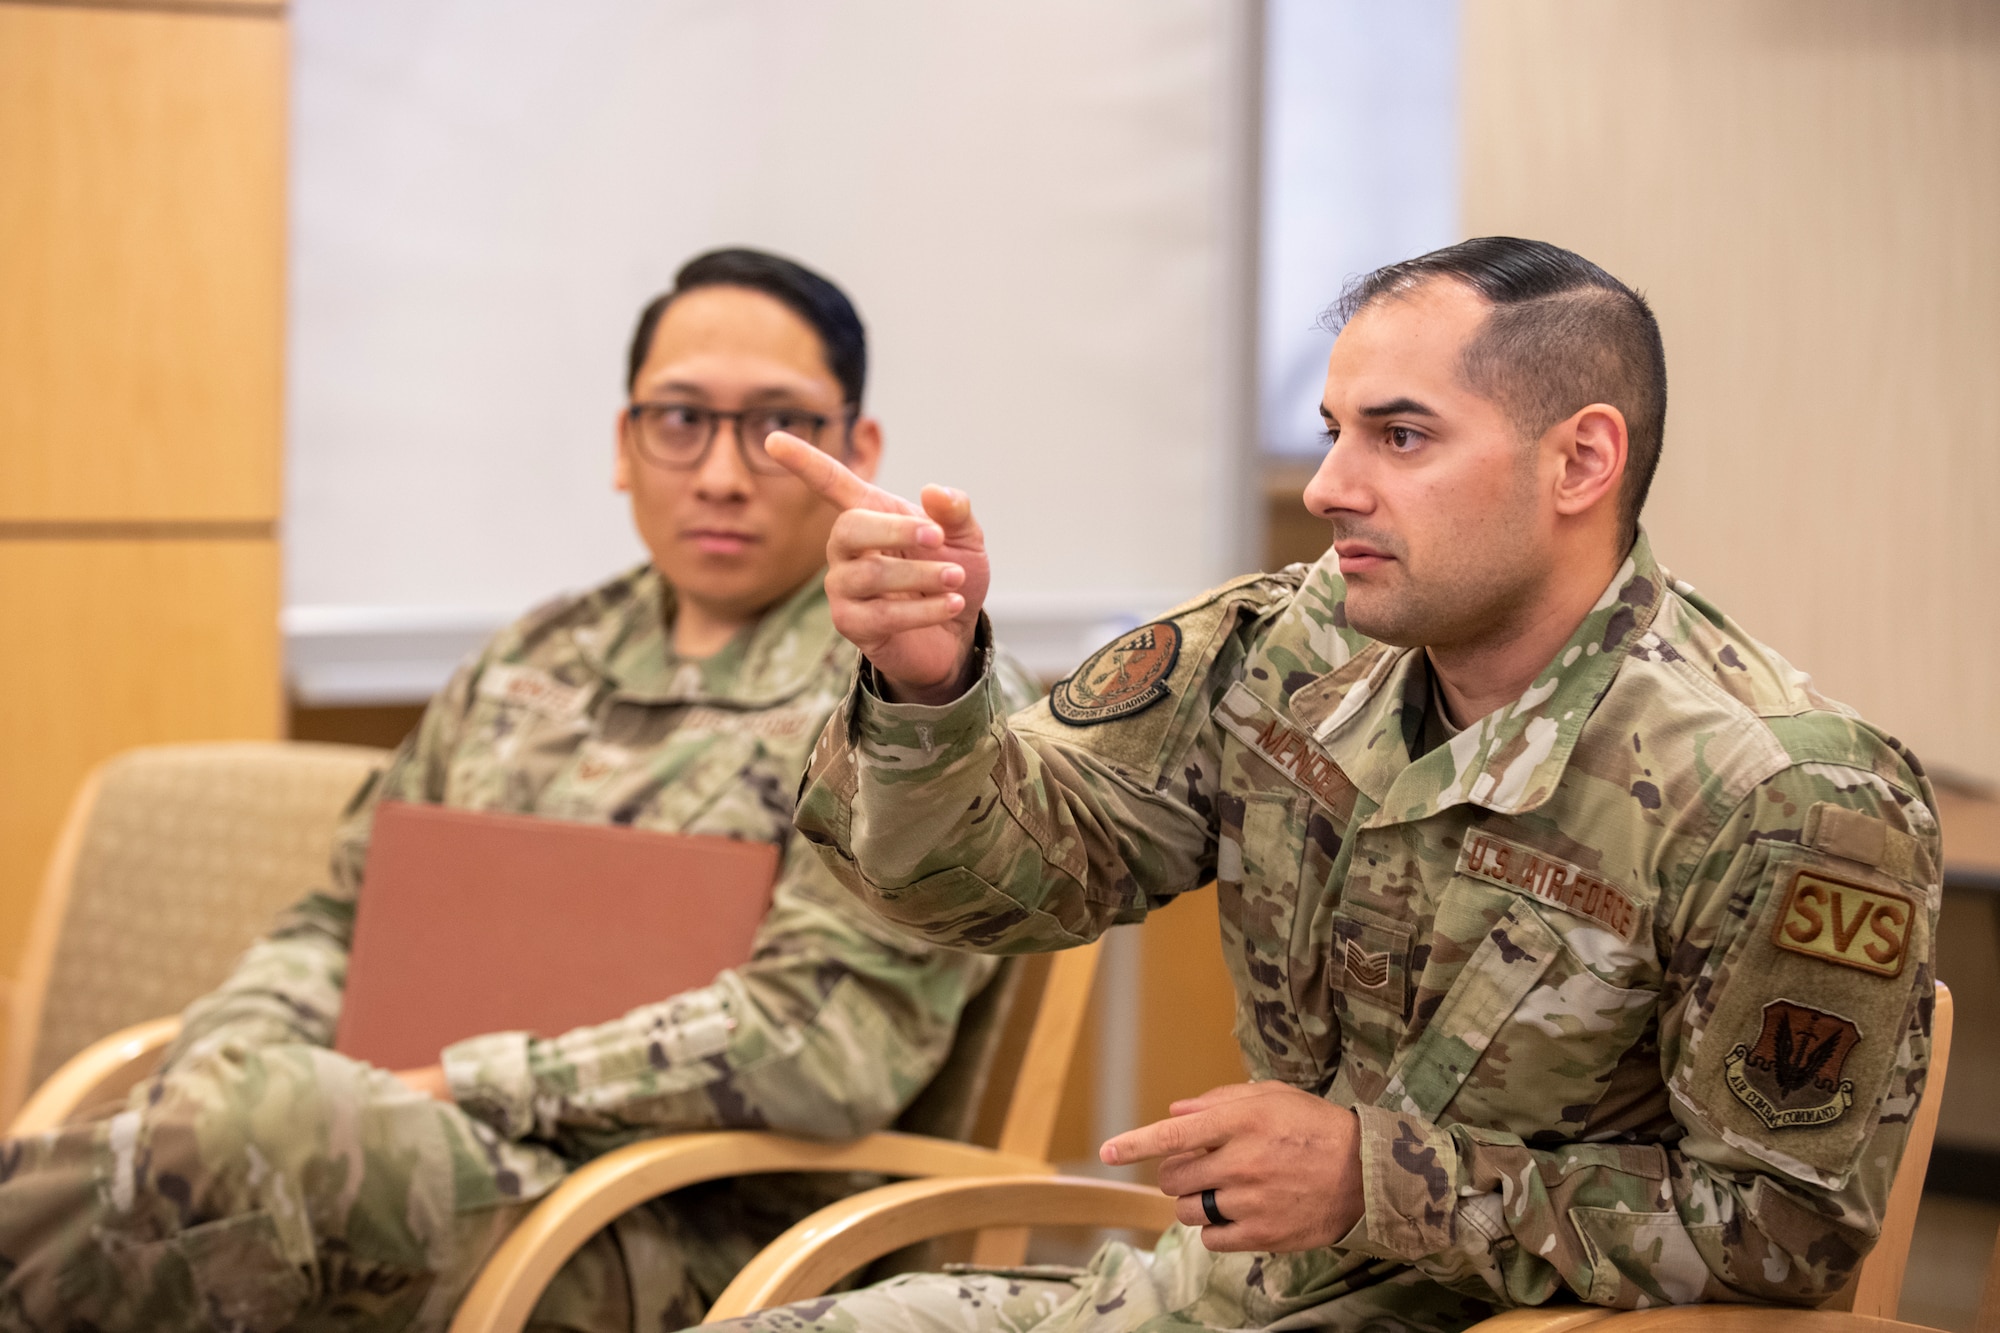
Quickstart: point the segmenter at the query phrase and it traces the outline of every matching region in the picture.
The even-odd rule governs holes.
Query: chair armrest
[[[181,1030],[179,1017],[168,1017],[137,1024],[102,1038],[69,1059],[34,1092],[5,1131],[8,1138],[42,1133],[62,1126],[79,1110],[119,1097],[156,1070],[162,1055]]]
[[[1559,1305],[1522,1307],[1504,1311],[1474,1325],[1466,1333],[1567,1333],[1612,1317],[1620,1312],[1607,1307],[1557,1304]]]
[[[1716,1303],[1661,1307],[1643,1310],[1612,1312],[1608,1318],[1592,1326],[1592,1333],[1937,1333],[1919,1326],[1877,1316],[1830,1310],[1728,1303]]]
[[[1150,1187],[1079,1177],[1046,1176],[913,1180],[870,1190],[823,1208],[776,1239],[743,1269],[715,1303],[704,1322],[715,1322],[823,1294],[829,1286],[881,1256],[919,1241],[976,1229],[1062,1225],[1125,1228],[1156,1235],[1174,1222],[1175,1201]]]
[[[886,1131],[846,1142],[816,1141],[760,1131],[717,1131],[664,1136],[629,1145],[584,1165],[541,1201],[493,1254],[466,1295],[450,1327],[452,1333],[519,1333],[555,1272],[593,1235],[632,1207],[689,1185],[715,1179],[771,1172],[864,1172],[900,1176],[1009,1176],[1053,1174],[1049,1163],[949,1140]]]

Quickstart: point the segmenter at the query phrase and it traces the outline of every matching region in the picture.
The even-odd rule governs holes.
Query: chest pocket
[[[1527,903],[1503,892],[1474,885],[1469,895],[1447,894],[1436,917],[1436,934],[1460,941],[1470,954],[1418,1036],[1399,1054],[1377,1105],[1437,1120],[1470,1080],[1504,1026],[1555,961],[1562,948],[1556,932]],[[1491,909],[1502,908],[1496,921]]]
[[[1438,934],[1462,940],[1471,938],[1466,922],[1494,920],[1453,982],[1421,1036],[1401,1058],[1384,1105],[1399,1087],[1427,1116],[1523,1135],[1576,1138],[1607,1091],[1623,1056],[1641,1039],[1655,1012],[1657,989],[1619,987],[1597,976],[1565,942],[1563,934],[1527,896],[1462,876],[1450,880],[1438,917]]]

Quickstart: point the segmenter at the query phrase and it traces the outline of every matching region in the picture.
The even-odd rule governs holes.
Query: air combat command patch
[[[1754,1045],[1738,1044],[1724,1060],[1725,1080],[1731,1091],[1771,1129],[1824,1126],[1840,1118],[1852,1104],[1854,1086],[1841,1076],[1847,1060],[1862,1038],[1858,1027],[1846,1018],[1779,998],[1764,1005],[1762,1027]]]
[[[1169,695],[1167,681],[1178,659],[1181,637],[1178,629],[1172,622],[1158,622],[1137,628],[1094,653],[1073,675],[1057,683],[1050,694],[1050,709],[1055,717],[1072,726],[1087,726],[1136,714]]]

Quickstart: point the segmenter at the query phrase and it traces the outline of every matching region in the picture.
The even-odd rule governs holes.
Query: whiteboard
[[[309,703],[423,697],[483,634],[556,591],[586,587],[644,557],[610,479],[612,418],[622,400],[623,353],[637,311],[693,252],[732,243],[791,254],[841,282],[858,304],[872,339],[869,406],[886,425],[885,484],[907,491],[933,479],[967,488],[986,522],[996,559],[994,606],[1003,633],[1041,670],[1064,667],[1115,627],[1249,567],[1255,442],[1253,330],[1257,29],[1251,4],[1208,0],[1022,0],[1004,5],[916,5],[888,0],[578,0],[299,0],[295,8],[285,621],[295,687]]]

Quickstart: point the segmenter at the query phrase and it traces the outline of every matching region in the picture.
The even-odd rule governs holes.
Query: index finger
[[[1159,1121],[1113,1137],[1105,1142],[1100,1149],[1100,1160],[1107,1165],[1121,1165],[1221,1146],[1228,1139],[1216,1117],[1198,1113]]]
[[[920,512],[916,506],[861,479],[837,459],[799,438],[784,432],[772,432],[765,440],[766,453],[806,484],[808,488],[841,510],[863,509],[892,513],[915,514]]]

